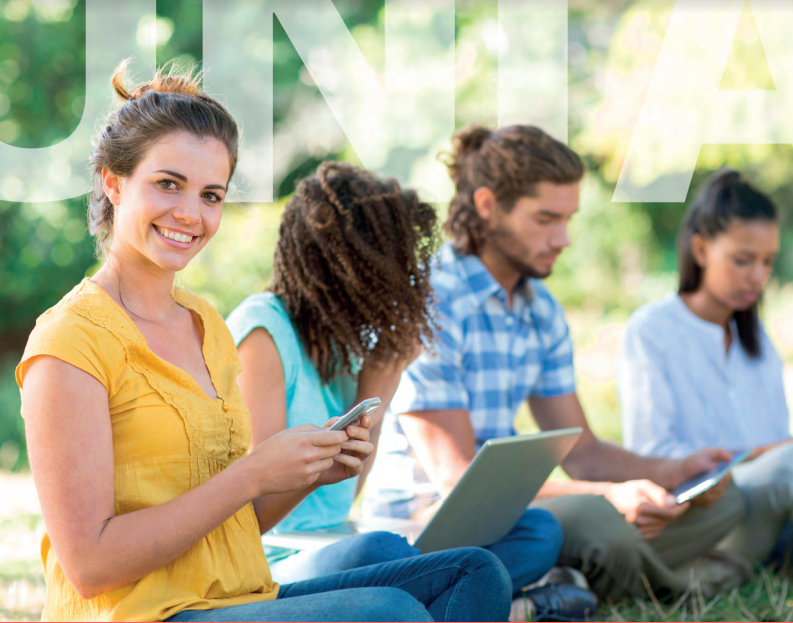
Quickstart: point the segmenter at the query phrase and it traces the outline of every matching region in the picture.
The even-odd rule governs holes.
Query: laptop
[[[295,551],[320,548],[355,534],[376,531],[387,531],[402,535],[423,553],[433,552],[458,547],[490,545],[505,536],[517,522],[556,466],[560,464],[579,439],[583,429],[578,427],[543,432],[538,434],[514,436],[488,440],[482,447],[452,491],[429,522],[425,524],[409,520],[384,517],[375,517],[349,522],[333,527],[306,531],[294,531],[261,537],[263,544],[270,547]]]

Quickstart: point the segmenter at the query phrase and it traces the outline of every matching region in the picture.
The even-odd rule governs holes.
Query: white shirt
[[[725,352],[724,328],[695,316],[677,294],[671,293],[662,299],[643,307],[633,314],[626,327],[620,349],[618,365],[618,390],[621,406],[624,446],[640,454],[681,458],[697,450],[708,447],[736,450],[769,444],[789,437],[789,419],[783,384],[783,363],[761,325],[760,330],[761,354],[759,360],[748,357],[740,343],[734,321],[729,322],[732,338],[729,351]]]

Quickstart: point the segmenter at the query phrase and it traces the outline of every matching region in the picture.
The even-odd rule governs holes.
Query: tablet
[[[746,460],[751,455],[751,450],[745,450],[735,454],[730,462],[722,462],[715,469],[703,473],[684,483],[673,490],[673,494],[678,505],[681,505],[714,487],[730,473],[733,468]]]

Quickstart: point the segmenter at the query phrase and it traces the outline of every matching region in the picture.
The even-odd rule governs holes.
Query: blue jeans
[[[285,621],[507,621],[510,608],[510,578],[496,556],[480,548],[459,548],[355,569],[281,586],[278,599],[205,611],[184,610],[167,621],[240,621],[244,622]]]
[[[319,549],[302,551],[269,564],[273,579],[281,584],[294,583],[365,566],[407,558],[421,554],[419,550],[411,546],[404,537],[388,532],[377,531],[347,537],[337,542]]]
[[[557,563],[565,536],[561,526],[551,513],[542,509],[527,509],[508,534],[492,545],[485,548],[493,553],[501,560],[508,572],[512,581],[512,593],[517,596],[521,588],[538,580]]]
[[[419,555],[421,551],[409,545],[405,538],[388,532],[373,532],[347,538],[318,550],[300,552],[270,565],[274,580],[282,583],[297,582],[363,566],[401,559]],[[529,509],[522,516],[510,532],[494,544],[485,548],[495,554],[505,566],[511,578],[513,595],[518,594],[521,588],[537,580],[555,565],[562,547],[563,533],[558,521],[547,511],[540,509]]]

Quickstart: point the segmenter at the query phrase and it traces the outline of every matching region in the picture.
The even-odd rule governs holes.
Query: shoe
[[[581,571],[572,567],[566,566],[557,566],[548,571],[545,575],[536,582],[524,588],[525,589],[535,588],[547,584],[557,583],[568,584],[572,584],[586,590],[590,589],[587,579]]]
[[[598,606],[598,600],[595,594],[572,584],[558,583],[549,583],[533,589],[524,590],[521,597],[530,601],[533,605],[533,621],[590,621]]]

